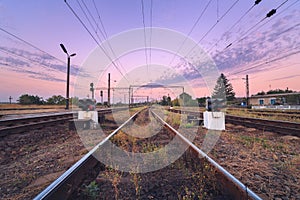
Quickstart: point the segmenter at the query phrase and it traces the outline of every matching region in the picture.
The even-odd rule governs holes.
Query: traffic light
[[[103,91],[101,89],[100,94],[100,96],[103,97]]]

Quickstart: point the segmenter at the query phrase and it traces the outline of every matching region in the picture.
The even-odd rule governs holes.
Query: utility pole
[[[110,73],[108,73],[108,105],[110,108]]]
[[[247,106],[249,106],[249,79],[247,74],[246,76],[246,98]]]
[[[128,100],[129,98],[128,103],[129,101],[128,105],[130,108],[130,102],[131,104],[130,99],[131,91],[131,87],[129,87],[129,93]]]

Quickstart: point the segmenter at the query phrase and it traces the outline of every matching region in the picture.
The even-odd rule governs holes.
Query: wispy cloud
[[[296,47],[300,47],[299,35],[300,29],[300,12],[293,12],[274,21],[274,23],[268,26],[265,30],[252,32],[254,34],[249,35],[244,39],[238,42],[234,43],[228,48],[223,51],[216,52],[213,56],[213,58],[217,65],[220,70],[230,70],[230,71],[239,69],[244,70],[258,62],[267,61],[269,59],[277,57],[290,50]],[[259,71],[260,67],[255,70]]]
[[[51,56],[46,54],[40,53],[31,52],[23,49],[12,48],[10,47],[0,46],[0,51],[2,52],[2,56],[0,56],[0,67],[7,69],[5,70],[13,71],[27,75],[32,78],[37,79],[51,81],[55,82],[59,82],[66,81],[56,77],[62,76],[61,75],[66,73],[66,64],[61,63]],[[80,74],[80,76],[88,77],[89,75],[85,73],[83,69],[76,65],[72,65],[72,69],[70,71],[71,76],[76,76]]]
[[[262,71],[269,71],[274,70],[276,66],[280,64],[284,59],[273,60],[275,58],[279,58],[289,54],[294,51],[298,51],[300,48],[299,31],[300,33],[300,11],[294,11],[271,20],[259,29],[250,34],[242,40],[238,41],[245,32],[240,30],[238,32],[226,31],[221,37],[221,39],[228,42],[228,40],[234,41],[235,40],[240,42],[233,43],[230,47],[223,51],[224,47],[212,54],[212,59],[220,72],[224,72],[230,75],[246,71],[248,72],[256,73]],[[177,83],[185,79],[192,82],[198,83],[197,86],[205,86],[204,81],[196,81],[206,78],[212,68],[212,63],[200,63],[201,58],[198,58],[199,62],[198,64],[191,65],[182,60],[174,68],[176,73],[171,73],[167,71],[159,77],[159,82],[171,84]],[[295,77],[300,75],[293,75],[271,80],[282,80]]]

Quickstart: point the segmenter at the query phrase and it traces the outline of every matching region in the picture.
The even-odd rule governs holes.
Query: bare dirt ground
[[[88,150],[85,148],[79,135],[76,131],[69,131],[68,127],[68,123],[58,124],[58,125],[37,130],[28,131],[18,134],[10,135],[0,139],[0,199],[15,199],[20,200],[33,198],[55,180],[76,162],[86,154]],[[112,115],[109,114],[105,117],[106,119],[101,126],[103,131],[107,135],[118,127]],[[138,109],[133,109],[132,114]],[[103,138],[97,138],[100,142]],[[127,112],[124,116],[127,118]]]
[[[34,130],[24,133],[15,135],[11,135],[1,139],[0,144],[0,199],[32,199],[47,186],[56,179],[87,153],[87,149],[84,146],[78,134],[74,131],[69,131],[67,123],[53,127],[46,127],[41,130]],[[113,122],[111,125],[111,121],[106,122],[106,128],[103,130],[108,133],[118,127]]]
[[[0,199],[31,199],[58,177],[85,154],[86,151],[82,144],[78,135],[74,132],[69,132],[66,125],[60,125],[55,127],[48,127],[41,130],[34,130],[24,133],[16,135],[11,135],[1,139],[0,144],[1,157],[0,170]]]
[[[252,128],[227,124],[226,131],[222,132],[220,138],[214,148],[209,154],[217,162],[261,197],[264,199],[274,199],[278,200],[293,199],[300,199],[300,138],[291,136],[283,136],[275,133],[265,132]],[[67,124],[63,124],[55,127],[48,127],[42,130],[34,130],[21,134],[9,136],[0,140],[0,199],[31,199],[57,178],[85,154],[87,151],[84,147],[78,135],[74,132],[68,131]],[[168,187],[177,180],[168,181],[166,176],[163,175],[165,171],[158,172],[161,181],[155,181],[151,175],[133,174],[122,174],[128,181],[120,181],[116,175],[110,168],[96,180],[96,186],[91,185],[87,185],[89,193],[93,195],[93,191],[104,195],[106,189],[118,192],[119,197],[124,194],[139,198],[154,199],[153,195],[145,195],[154,190],[158,190],[163,187]],[[198,179],[190,178],[192,179],[181,179],[189,182],[191,187],[181,188],[181,192],[177,193],[179,199],[193,199],[195,192],[201,189],[194,184]],[[187,127],[185,133],[186,134],[194,129],[198,130],[198,135],[194,141],[200,148],[207,130],[200,128]],[[122,191],[121,187],[113,187],[116,182],[121,184],[129,184],[129,191]],[[154,193],[162,198],[168,196],[167,190]],[[111,124],[106,126],[105,131],[109,132],[116,128],[116,125]],[[180,161],[174,165],[171,165],[169,169],[176,169],[176,166],[183,164]],[[101,181],[104,181],[104,187],[99,189],[97,184]],[[103,197],[106,199],[114,199],[115,192],[109,196]],[[113,117],[108,117],[107,122],[113,123]],[[143,183],[139,181],[142,179],[149,180],[149,183]],[[149,184],[153,181],[153,187]],[[170,191],[174,191],[171,186]],[[209,199],[208,195],[205,199]]]

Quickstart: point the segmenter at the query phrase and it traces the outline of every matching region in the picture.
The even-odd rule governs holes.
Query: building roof
[[[257,95],[253,95],[249,98],[263,98],[278,97],[289,96],[296,95],[300,95],[300,92],[296,92],[292,93],[285,93],[273,94]]]

